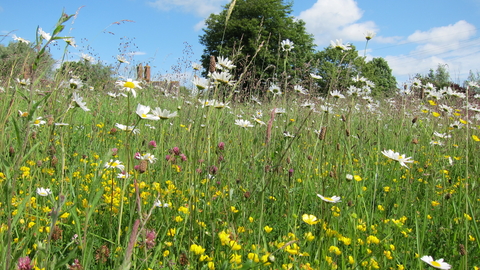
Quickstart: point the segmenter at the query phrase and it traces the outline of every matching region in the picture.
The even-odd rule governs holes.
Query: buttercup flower
[[[383,149],[382,154],[389,158],[399,162],[400,164],[401,165],[407,168],[409,167],[404,163],[412,163],[415,161],[410,159],[412,158],[410,157],[405,157],[405,155],[401,155],[397,152],[394,152],[393,150],[384,150]]]
[[[441,259],[435,260],[430,256],[424,256],[420,259],[435,268],[440,269],[447,269],[445,270],[451,269],[451,265],[445,262],[444,262],[443,258]]]
[[[318,223],[319,222],[321,222],[313,215],[305,214],[302,216],[302,220],[306,223],[310,225],[314,225]]]
[[[322,199],[322,200],[327,202],[334,203],[341,202],[341,198],[339,196],[325,197],[319,194],[317,194],[318,197]]]
[[[50,189],[46,188],[48,189],[46,189],[42,187],[38,188],[37,187],[36,193],[37,191],[37,194],[44,197],[50,195],[52,193]]]

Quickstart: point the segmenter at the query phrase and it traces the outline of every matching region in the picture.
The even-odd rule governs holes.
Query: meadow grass
[[[375,100],[356,96],[338,98],[330,96],[305,95],[283,90],[283,95],[271,97],[269,92],[259,101],[219,103],[219,98],[232,86],[216,84],[211,95],[170,95],[147,85],[137,89],[135,98],[123,80],[118,84],[129,91],[126,95],[113,98],[103,91],[76,89],[61,83],[66,77],[45,84],[39,75],[28,86],[15,81],[17,73],[3,81],[0,143],[2,147],[0,236],[2,240],[0,266],[9,269],[368,269],[425,269],[429,266],[420,258],[431,255],[435,260],[442,258],[455,269],[477,269],[480,265],[478,217],[480,200],[478,187],[480,134],[477,99],[452,95],[438,99],[399,95]],[[177,112],[178,117],[155,120],[144,119],[135,112],[138,104]],[[381,153],[387,149],[403,155],[395,160]],[[234,124],[241,119],[251,121],[252,126]],[[78,93],[84,100],[75,102],[72,93]]]

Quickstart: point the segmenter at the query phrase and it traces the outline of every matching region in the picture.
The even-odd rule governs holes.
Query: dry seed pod
[[[145,160],[141,160],[138,168],[140,173],[142,173],[146,172],[148,166],[148,162]]]
[[[216,71],[216,65],[215,56],[211,55],[210,57],[210,61],[209,68],[210,73],[212,73]]]
[[[350,136],[350,132],[349,129],[346,129],[345,133],[346,131],[346,136],[349,137]]]
[[[413,144],[418,144],[419,142],[417,138],[413,138],[412,141]]]
[[[418,118],[417,116],[412,119],[412,124],[415,124],[417,122]]]
[[[320,132],[319,137],[320,140],[324,140],[325,138],[326,133],[327,129],[327,127],[325,126],[323,127],[322,127]]]

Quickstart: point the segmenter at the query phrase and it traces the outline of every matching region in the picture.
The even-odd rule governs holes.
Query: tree
[[[30,78],[33,74],[31,69],[37,55],[37,53],[31,45],[21,42],[11,42],[6,46],[0,45],[0,78],[4,79],[13,78]],[[45,76],[50,76],[54,62],[54,61],[50,53],[46,52],[40,56],[40,58],[38,63],[37,74]]]
[[[314,67],[312,72],[323,77],[317,83],[319,87],[319,92],[326,93],[331,90],[345,90],[353,83],[352,78],[358,75],[362,67],[365,63],[364,58],[359,56],[355,46],[351,45],[349,50],[342,50],[337,48],[329,47],[326,48],[322,51],[318,51],[315,55]]]
[[[366,63],[364,68],[362,70],[362,75],[374,83],[375,83],[375,87],[372,94],[376,94],[385,93],[396,89],[397,85],[396,78],[393,76],[392,71],[389,66],[387,61],[383,58],[379,57],[380,58],[374,58],[370,61]]]
[[[62,79],[67,80],[74,76],[78,77],[85,85],[92,86],[96,89],[101,89],[107,84],[113,80],[112,76],[113,72],[112,67],[103,65],[102,63],[98,62],[94,64],[86,60],[82,60],[77,62],[64,62],[57,72],[57,76],[58,76]]]
[[[416,74],[415,78],[418,78],[422,83],[424,85],[428,83],[432,83],[437,89],[441,89],[444,87],[450,86],[450,85],[454,84],[451,80],[450,75],[447,69],[447,65],[443,64],[438,64],[437,68],[435,73],[433,69],[430,69],[428,74],[426,75]]]
[[[248,78],[257,80],[268,79],[281,75],[286,76],[295,74],[295,68],[299,68],[312,59],[314,51],[313,37],[305,31],[305,23],[290,16],[292,4],[284,4],[282,0],[237,0],[225,6],[223,11],[218,14],[211,14],[206,21],[206,26],[203,30],[204,34],[200,37],[200,43],[205,46],[204,53],[201,57],[203,68],[208,69],[211,55],[227,57],[234,60],[236,66],[237,80],[240,73],[249,72]],[[288,39],[294,43],[294,49],[288,53],[282,51],[281,42]],[[230,5],[234,5],[228,20]],[[244,70],[248,65],[248,71]]]

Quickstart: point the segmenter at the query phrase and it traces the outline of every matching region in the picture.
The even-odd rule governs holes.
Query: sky
[[[34,42],[37,27],[41,27],[45,32],[51,33],[63,10],[66,14],[77,14],[66,25],[62,35],[74,37],[77,44],[76,48],[69,47],[66,55],[64,43],[59,42],[49,49],[55,59],[79,60],[82,53],[91,55],[99,61],[119,67],[119,73],[127,77],[134,77],[135,64],[151,65],[153,79],[189,80],[192,74],[191,62],[198,62],[204,50],[198,39],[203,34],[204,20],[212,13],[219,13],[231,0],[33,0],[0,1],[0,44],[6,45],[13,40],[14,35]],[[398,0],[294,0],[291,15],[306,22],[306,31],[313,35],[318,50],[322,50],[337,39],[355,45],[360,55],[366,54],[367,58],[380,57],[386,59],[399,84],[406,82],[418,73],[427,74],[430,69],[436,70],[438,65],[444,65],[450,73],[452,81],[460,84],[467,79],[469,72],[480,73],[480,37],[477,29],[480,25],[480,0]],[[365,51],[367,31],[373,31],[377,34],[369,43]],[[131,64],[118,64],[115,57],[123,54]]]

